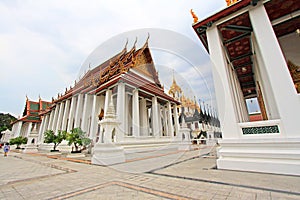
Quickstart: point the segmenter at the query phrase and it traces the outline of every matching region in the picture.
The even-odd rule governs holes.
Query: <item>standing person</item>
[[[10,149],[9,143],[6,143],[4,147],[4,156],[6,157]]]

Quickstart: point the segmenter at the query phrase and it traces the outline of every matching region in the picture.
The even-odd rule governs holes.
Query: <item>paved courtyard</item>
[[[113,165],[108,167],[91,165],[88,158],[82,159],[67,159],[62,156],[50,156],[45,152],[33,154],[27,154],[16,152],[10,152],[9,157],[4,157],[2,151],[0,155],[0,199],[80,199],[300,199],[300,176],[289,176],[259,173],[252,173],[223,170],[216,170],[214,151],[203,145],[199,149],[191,151],[163,150],[151,151],[138,154],[130,154],[126,155],[126,163]]]

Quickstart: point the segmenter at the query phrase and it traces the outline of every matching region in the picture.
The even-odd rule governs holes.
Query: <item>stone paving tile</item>
[[[115,186],[106,187],[92,192],[88,192],[74,197],[68,198],[69,199],[95,199],[130,199],[164,199],[164,198],[149,194],[142,192],[136,191],[131,189],[120,187],[122,186],[113,185]]]
[[[12,174],[21,177],[17,182],[4,182],[0,187],[0,199],[51,199],[61,197],[67,194],[77,194],[67,197],[73,199],[163,199],[178,199],[182,198],[193,199],[300,199],[300,194],[297,195],[300,177],[238,172],[211,169],[215,164],[215,160],[211,158],[199,158],[199,151],[190,151],[180,155],[171,154],[169,155],[149,158],[131,162],[120,165],[117,170],[115,166],[107,167],[78,163],[57,159],[50,159],[44,155],[32,154],[23,154],[13,153],[5,160],[7,164],[10,163],[12,167],[8,168],[6,173],[0,175],[4,180],[8,179]],[[280,192],[270,191],[251,187],[254,186],[270,186],[287,192]],[[147,165],[151,165],[147,167],[155,170],[149,173],[133,173],[135,168],[140,170]],[[156,168],[157,164],[152,164],[160,161],[164,159],[167,166]],[[121,168],[127,169],[133,166],[132,174],[127,172]],[[106,187],[99,187],[106,184],[111,184]],[[24,176],[24,172],[30,173]],[[244,184],[243,188],[238,184]],[[173,160],[170,165],[167,163]],[[282,181],[280,184],[275,181]],[[295,192],[290,194],[287,191]],[[5,158],[1,158],[0,163]],[[46,176],[41,176],[41,174],[46,174]],[[19,163],[15,167],[15,163]]]

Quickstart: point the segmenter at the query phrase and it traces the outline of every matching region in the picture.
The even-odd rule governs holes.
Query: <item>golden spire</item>
[[[198,22],[198,18],[195,13],[194,13],[192,9],[191,8],[190,12],[194,20],[194,23],[197,23]]]
[[[173,72],[173,79],[172,84],[168,92],[170,96],[171,95],[172,95],[174,99],[176,96],[176,92],[179,94],[183,93],[182,92],[181,88],[177,85],[174,74],[174,69]]]
[[[227,4],[227,6],[229,6],[237,2],[239,0],[225,0]]]

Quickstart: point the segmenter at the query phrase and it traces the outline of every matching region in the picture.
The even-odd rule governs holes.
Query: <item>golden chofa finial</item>
[[[237,2],[239,0],[226,0],[227,6],[229,6]]]
[[[191,8],[190,12],[194,20],[194,23],[197,23],[198,22],[198,18],[195,13],[194,13],[192,9]]]

